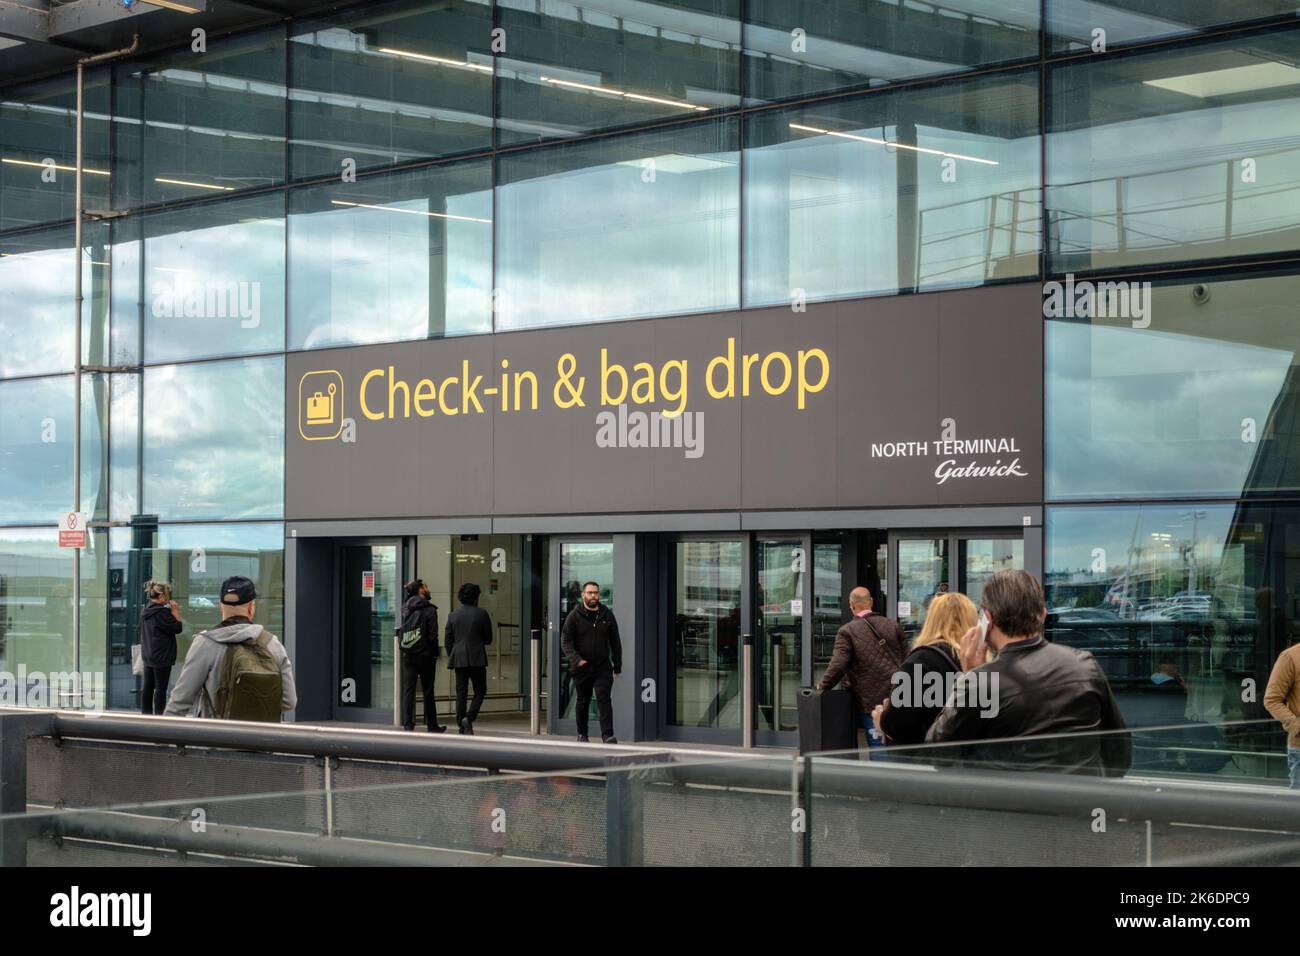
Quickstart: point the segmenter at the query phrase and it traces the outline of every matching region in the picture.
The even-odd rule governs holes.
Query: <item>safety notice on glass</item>
[[[362,597],[373,598],[375,593],[375,573],[372,571],[366,571],[362,573]]]

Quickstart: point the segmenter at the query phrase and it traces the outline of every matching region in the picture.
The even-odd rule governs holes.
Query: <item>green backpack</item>
[[[269,649],[271,635],[264,630],[256,640],[228,645],[222,664],[215,705],[216,717],[224,719],[270,722],[279,722],[281,718],[283,680],[279,665]]]

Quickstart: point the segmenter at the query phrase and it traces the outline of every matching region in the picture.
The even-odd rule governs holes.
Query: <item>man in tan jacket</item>
[[[1272,671],[1264,696],[1264,705],[1270,714],[1280,722],[1288,734],[1287,755],[1291,790],[1300,790],[1300,642],[1281,652]]]

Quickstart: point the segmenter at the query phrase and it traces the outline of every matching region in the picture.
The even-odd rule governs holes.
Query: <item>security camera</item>
[[[1202,283],[1198,283],[1193,286],[1191,290],[1191,295],[1194,301],[1199,304],[1203,304],[1209,301],[1211,297],[1211,291],[1209,285]]]

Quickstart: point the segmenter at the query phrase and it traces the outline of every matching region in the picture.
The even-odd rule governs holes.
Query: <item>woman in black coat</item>
[[[171,587],[164,582],[150,581],[146,584],[147,602],[141,610],[139,633],[140,637],[142,663],[144,670],[141,698],[142,714],[162,714],[166,707],[170,674],[177,658],[177,636],[183,628],[178,603],[172,599]]]
[[[873,717],[876,728],[884,734],[887,744],[902,745],[923,744],[930,727],[943,708],[953,681],[961,672],[958,650],[962,636],[977,623],[978,613],[973,603],[965,595],[953,592],[935,595],[928,609],[924,626],[891,683],[893,690],[891,698],[875,708]],[[895,706],[895,699],[903,705]]]

